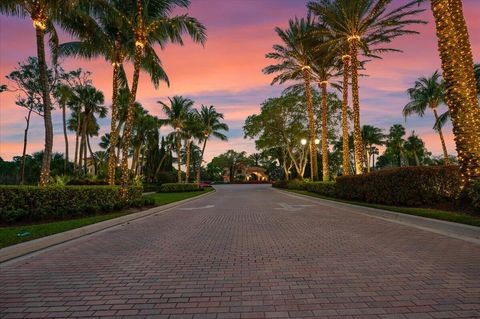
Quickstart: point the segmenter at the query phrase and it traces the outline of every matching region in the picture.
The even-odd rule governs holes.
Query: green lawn
[[[96,223],[129,214],[130,213],[124,211],[92,216],[75,219],[38,224],[21,226],[0,227],[0,248],[35,239],[47,236]],[[154,198],[155,202],[155,206],[160,206],[185,199],[197,196],[214,190],[212,188],[208,188],[204,191],[181,193],[157,193],[146,196]],[[28,236],[20,237],[16,235],[25,232],[31,233]]]
[[[353,201],[342,200],[334,198],[324,196],[314,193],[306,191],[296,190],[288,190],[284,189],[287,191],[304,195],[345,203],[361,206],[386,210],[412,215],[447,221],[469,225],[480,226],[480,216],[475,216],[464,213],[459,213],[434,209],[424,208],[403,207],[375,204]]]

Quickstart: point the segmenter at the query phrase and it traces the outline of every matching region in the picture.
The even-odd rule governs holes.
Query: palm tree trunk
[[[363,157],[363,146],[361,133],[360,116],[359,94],[358,77],[358,47],[357,39],[354,38],[350,40],[351,71],[352,77],[352,93],[353,115],[354,129],[353,127],[354,144],[355,162],[356,174],[362,174],[364,170],[363,167],[364,160]]]
[[[343,65],[343,90],[342,113],[342,142],[343,140],[342,149],[343,156],[342,160],[343,170],[343,175],[350,175],[350,154],[349,141],[349,137],[348,108],[349,108],[348,103],[349,72],[350,66],[350,59],[351,59],[349,55],[345,55],[342,57]]]
[[[461,0],[431,0],[431,5],[435,21],[438,41],[438,47],[442,64],[443,74],[446,85],[445,99],[451,116],[463,185],[467,185],[474,180],[480,179],[480,111],[473,69],[473,59],[468,32],[464,18]]]
[[[27,143],[29,126],[32,110],[33,109],[29,109],[29,111],[27,117],[25,117],[26,121],[26,127],[24,133],[24,139],[22,157],[21,169],[20,184],[24,184],[25,180],[25,171],[26,153]]]
[[[311,93],[310,78],[310,67],[303,67],[303,74],[305,85],[307,105],[307,109],[309,122],[309,135],[310,155],[310,159],[311,179],[314,181],[318,179],[317,151],[315,141],[315,123],[313,107],[313,101]]]
[[[371,169],[370,168],[370,155],[368,151],[365,151],[365,157],[366,161],[367,173],[370,173]]]
[[[442,130],[442,129],[439,125],[438,129],[438,133],[440,137],[443,152],[444,160],[444,165],[450,165],[450,163],[447,149]],[[438,123],[438,114],[436,108],[432,108],[433,114],[434,112],[435,122]]]
[[[321,110],[321,114],[322,120],[321,118],[322,132],[321,140],[322,146],[322,179],[324,182],[329,181],[328,153],[329,149],[328,148],[328,135],[327,118],[328,114],[327,107],[327,82],[323,81],[320,86],[321,90],[322,98]]]
[[[155,171],[155,176],[159,173],[162,165],[166,159],[168,155],[166,154],[168,153],[165,153],[159,162]]]
[[[90,141],[89,142],[89,137],[87,134],[86,141],[88,148],[88,149],[90,153],[92,163],[93,161],[94,169],[94,175],[97,175],[97,162],[94,156],[94,154],[91,148]]]
[[[201,175],[201,167],[203,162],[204,154],[205,151],[208,138],[208,136],[203,137],[205,138],[203,145],[201,154],[198,169],[197,167],[196,180],[198,184],[200,183]]]
[[[69,160],[69,149],[68,138],[66,120],[66,104],[64,100],[62,107],[62,113],[63,129],[65,144],[65,154],[64,171],[65,176],[68,172],[67,172]]]
[[[110,143],[108,165],[108,177],[107,177],[109,185],[115,185],[115,174],[117,158],[115,156],[115,147],[117,142],[118,136],[117,126],[118,106],[117,107],[118,99],[118,82],[119,64],[116,62],[114,62],[113,67],[113,84],[112,103],[111,124]]]
[[[78,165],[79,160],[78,156],[79,150],[79,139],[81,127],[80,114],[80,112],[77,112],[77,123],[76,134],[75,149],[75,153],[74,164],[75,170],[78,170],[79,168],[79,163]]]
[[[121,167],[122,174],[121,185],[121,195],[123,199],[127,199],[128,197],[129,172],[128,167],[128,151],[129,151],[131,135],[133,127],[135,112],[135,106],[136,96],[138,85],[139,79],[140,67],[142,56],[143,48],[139,46],[136,46],[135,60],[134,65],[134,70],[131,93],[129,99],[127,118],[125,125],[123,136],[122,158]]]
[[[186,169],[186,183],[190,182],[189,181],[190,171],[191,151],[191,139],[190,137],[187,141],[187,146]]]
[[[42,96],[44,108],[43,109],[43,114],[45,130],[45,144],[40,175],[40,186],[45,186],[48,184],[50,175],[50,167],[53,144],[53,128],[51,112],[51,106],[49,86],[47,71],[47,66],[45,57],[44,36],[44,30],[36,26],[37,53],[38,57],[40,79],[42,90]]]
[[[182,182],[181,169],[181,162],[180,155],[181,149],[180,130],[181,129],[177,128],[176,137],[177,158],[178,171],[177,172],[178,183],[180,183]]]

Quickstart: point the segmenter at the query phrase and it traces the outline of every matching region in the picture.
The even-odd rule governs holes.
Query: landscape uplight
[[[305,139],[301,139],[301,143],[302,145],[306,145],[307,144],[307,140]]]

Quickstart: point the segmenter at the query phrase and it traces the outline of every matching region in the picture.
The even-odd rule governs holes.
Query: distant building
[[[265,169],[260,167],[256,167],[248,166],[241,164],[236,170],[234,174],[234,181],[268,181],[268,176]],[[230,169],[226,168],[223,175],[224,182],[230,182]]]

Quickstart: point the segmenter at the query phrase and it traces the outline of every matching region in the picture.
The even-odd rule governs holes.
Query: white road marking
[[[279,203],[277,204],[281,206],[280,208],[274,208],[277,210],[294,211],[299,211],[307,207],[311,207],[316,205],[292,205],[285,203]]]
[[[205,205],[207,206],[199,207],[194,207],[184,208],[180,208],[180,210],[194,210],[207,209],[215,207],[214,205]]]

